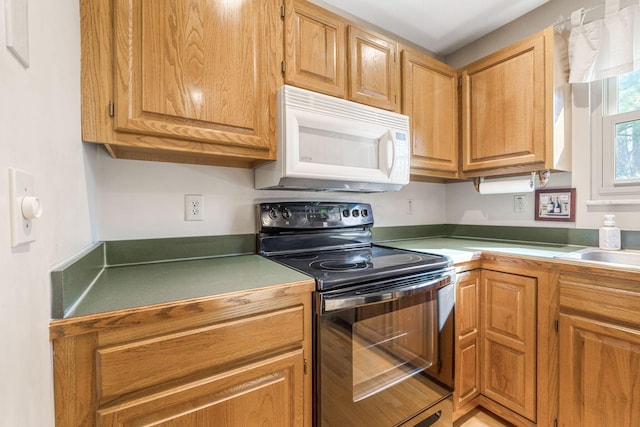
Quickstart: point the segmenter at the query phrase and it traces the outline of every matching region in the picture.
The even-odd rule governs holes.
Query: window
[[[622,199],[631,197],[637,198],[640,193],[640,70],[631,73],[611,78],[601,83],[591,85],[594,92],[601,91],[601,113],[602,121],[594,126],[593,145],[593,164],[594,190],[593,199]]]

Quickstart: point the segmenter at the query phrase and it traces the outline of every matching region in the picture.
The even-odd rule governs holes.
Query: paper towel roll
[[[534,181],[529,177],[525,178],[512,180],[500,180],[482,181],[479,185],[479,194],[494,194],[517,193],[533,192],[534,188]]]

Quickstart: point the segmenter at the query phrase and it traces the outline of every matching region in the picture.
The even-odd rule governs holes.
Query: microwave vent
[[[405,131],[409,131],[409,121],[407,116],[341,99],[328,96],[321,95],[289,86],[284,86],[283,96],[285,104],[289,107],[311,112],[315,114],[323,114],[331,116],[339,116],[346,119],[350,119],[362,122],[366,122]]]

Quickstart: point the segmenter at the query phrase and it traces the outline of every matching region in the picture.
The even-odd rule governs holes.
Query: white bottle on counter
[[[600,249],[609,250],[619,250],[621,247],[621,237],[620,230],[615,224],[615,215],[604,215],[604,219],[603,226],[599,230],[599,245]]]

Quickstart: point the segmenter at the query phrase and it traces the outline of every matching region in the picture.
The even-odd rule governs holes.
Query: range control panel
[[[309,229],[338,228],[362,226],[372,226],[374,221],[371,205],[366,203],[334,202],[274,202],[257,204],[258,214],[258,228],[261,230],[265,228],[292,229]]]

